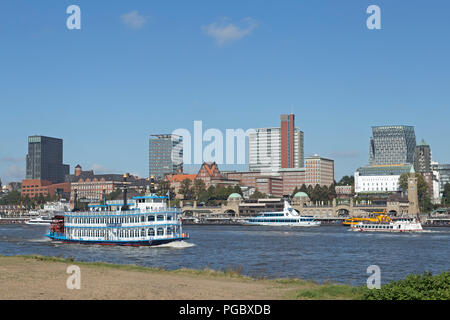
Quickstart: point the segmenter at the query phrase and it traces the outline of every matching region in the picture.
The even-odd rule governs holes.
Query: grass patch
[[[21,256],[13,256],[15,257],[45,262],[52,262],[70,264],[74,264],[87,266],[107,268],[133,271],[154,272],[161,272],[166,270],[159,268],[145,267],[134,265],[128,265],[116,264],[101,262],[88,262],[76,261],[73,257],[65,258],[59,256],[53,257],[34,255],[23,255]]]
[[[242,275],[243,268],[241,266],[235,267],[229,267],[223,270],[214,270],[209,268],[201,269],[190,269],[184,268],[173,270],[168,270],[158,267],[147,267],[135,265],[115,264],[103,262],[88,262],[76,261],[73,257],[65,258],[58,256],[54,257],[35,255],[22,255],[20,256],[14,256],[14,257],[46,262],[51,262],[82,265],[86,266],[97,267],[130,271],[151,272],[164,272],[168,273],[181,274],[216,277],[235,278],[245,280],[252,280],[252,278]]]
[[[310,289],[305,289],[297,290],[295,297],[297,299],[309,299],[320,300],[341,299],[339,300],[360,299],[361,297],[361,289],[356,287],[346,285],[332,284],[326,284],[322,285],[318,285],[314,288]]]

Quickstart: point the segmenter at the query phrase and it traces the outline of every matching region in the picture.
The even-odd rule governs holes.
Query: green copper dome
[[[239,194],[237,193],[233,193],[229,195],[228,200],[235,200],[242,199],[242,196]]]
[[[302,198],[304,197],[309,198],[309,197],[306,193],[302,192],[297,192],[294,196],[294,198]]]

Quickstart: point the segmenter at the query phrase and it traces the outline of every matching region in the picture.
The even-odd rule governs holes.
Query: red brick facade
[[[281,115],[281,127],[280,125],[281,131],[281,168],[294,168],[294,146],[295,114],[290,114],[288,115]]]
[[[28,196],[29,198],[33,198],[37,197],[41,195],[45,197],[49,195],[54,196],[58,190],[63,193],[70,193],[70,183],[66,182],[66,183],[53,184],[49,181],[41,180],[22,180],[22,196]]]

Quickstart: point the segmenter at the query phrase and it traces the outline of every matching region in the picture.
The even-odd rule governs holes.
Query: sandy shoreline
[[[242,276],[234,272],[224,272],[208,270],[182,270],[170,271],[132,266],[127,266],[99,263],[91,263],[75,262],[65,259],[34,256],[20,256],[10,257],[0,256],[0,300],[61,300],[88,300],[93,299],[108,300],[112,299],[127,300],[271,300],[308,298],[323,299],[347,299],[356,298],[356,294],[352,287],[327,284],[321,285],[306,281],[291,279],[269,280],[257,280]],[[72,265],[79,266],[81,273],[81,289],[68,290],[66,283],[70,276],[67,272],[67,268]]]

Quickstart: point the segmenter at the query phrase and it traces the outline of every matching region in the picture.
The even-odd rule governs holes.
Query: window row
[[[167,214],[167,217],[163,215],[149,215],[147,216],[140,216],[118,217],[100,217],[96,218],[92,217],[88,217],[84,218],[80,217],[66,217],[66,223],[79,224],[114,224],[137,223],[145,222],[164,221],[172,221],[172,216]]]
[[[110,230],[100,229],[77,229],[71,231],[72,236],[77,237],[94,237],[101,238],[109,236],[116,236],[120,238],[136,238],[150,236],[150,237],[157,236],[162,236],[166,235],[169,236],[179,232],[179,227],[170,227],[170,226],[166,228],[161,227],[156,229],[155,228],[131,229],[120,229],[117,233],[111,234]]]

